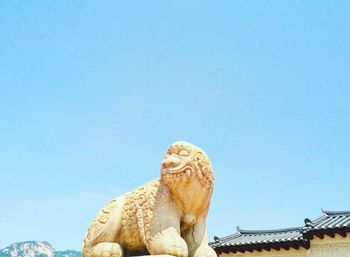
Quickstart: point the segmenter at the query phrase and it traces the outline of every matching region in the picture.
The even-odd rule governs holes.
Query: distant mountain
[[[9,246],[5,248],[0,250],[0,257],[81,257],[81,252],[72,250],[56,251],[48,242],[44,241],[28,241],[24,242],[14,243]]]

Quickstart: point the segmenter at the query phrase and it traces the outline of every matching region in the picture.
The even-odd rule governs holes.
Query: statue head
[[[194,181],[199,181],[200,183],[211,191],[212,191],[213,187],[213,176],[211,164],[209,159],[203,150],[187,142],[183,141],[178,141],[171,145],[168,149],[161,164],[161,178],[164,183],[170,187],[182,183],[187,183],[189,184]]]

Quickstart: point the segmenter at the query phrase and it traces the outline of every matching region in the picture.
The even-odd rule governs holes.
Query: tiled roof
[[[214,242],[210,243],[211,247],[218,253],[227,252],[241,252],[257,250],[257,251],[274,249],[278,250],[282,248],[287,250],[292,247],[292,248],[299,249],[300,247],[309,248],[311,239],[316,236],[322,239],[326,235],[333,237],[337,234],[339,234],[344,237],[350,230],[350,211],[333,212],[329,211],[322,211],[322,216],[312,221],[306,217],[304,226],[284,229],[266,230],[243,230],[237,227],[237,232],[232,235],[224,237],[214,237]]]
[[[305,222],[307,227],[309,225],[314,230],[325,229],[329,229],[346,227],[350,227],[350,211],[341,211],[337,212],[327,211],[322,211],[323,215],[319,218],[315,220],[310,223],[308,219]]]
[[[237,232],[233,235],[221,238],[214,238],[217,240],[212,244],[214,245],[227,246],[255,244],[264,243],[287,242],[294,241],[298,241],[303,239],[302,232],[299,228],[293,228],[274,230],[244,230],[237,228]]]

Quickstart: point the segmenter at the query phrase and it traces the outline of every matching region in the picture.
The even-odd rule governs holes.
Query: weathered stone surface
[[[217,255],[208,245],[206,230],[206,218],[213,189],[213,176],[211,164],[203,150],[187,142],[177,142],[169,147],[161,164],[161,176],[124,195],[110,201],[97,215],[90,226],[84,239],[83,250],[83,257],[113,257],[151,255],[162,257],[170,256],[179,257],[213,257]]]

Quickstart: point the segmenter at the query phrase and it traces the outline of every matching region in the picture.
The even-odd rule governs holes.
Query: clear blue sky
[[[110,199],[159,175],[159,164],[168,145],[177,140],[187,140],[205,149],[212,161],[215,171],[215,186],[208,222],[209,237],[223,236],[234,232],[237,225],[245,229],[267,229],[301,225],[305,217],[316,218],[322,208],[329,210],[350,209],[349,197],[350,193],[350,1],[109,1],[1,1],[0,6],[0,204],[0,249],[15,241],[32,240],[47,240],[57,249],[79,249],[88,226],[99,209]]]

